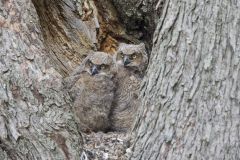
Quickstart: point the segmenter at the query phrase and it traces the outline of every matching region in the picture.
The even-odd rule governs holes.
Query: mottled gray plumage
[[[114,94],[115,86],[112,80],[113,75],[111,70],[113,64],[112,57],[107,54],[103,52],[95,52],[86,57],[86,58],[78,69],[74,73],[71,77],[70,80],[72,84],[70,84],[70,94],[73,99],[73,110],[76,119],[79,125],[80,131],[89,131],[87,130],[96,131],[106,131],[109,126],[109,117],[110,109],[112,105]]]
[[[117,88],[115,94],[114,103],[111,112],[110,116],[111,124],[111,128],[115,131],[128,131],[132,126],[139,103],[138,99],[140,84],[142,79],[142,75],[147,65],[147,56],[145,46],[143,43],[138,45],[133,45],[121,43],[123,44],[120,44],[117,52],[114,57],[114,61],[117,69],[117,73],[115,77],[116,87]]]

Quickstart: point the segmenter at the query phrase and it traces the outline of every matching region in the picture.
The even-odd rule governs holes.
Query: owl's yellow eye
[[[137,57],[135,53],[131,55],[131,59],[136,59]]]
[[[122,58],[124,58],[124,55],[122,51],[120,52],[119,53]]]
[[[135,55],[133,55],[132,58],[135,59],[138,57]]]
[[[102,71],[103,70],[107,68],[107,65],[102,64],[101,67]]]

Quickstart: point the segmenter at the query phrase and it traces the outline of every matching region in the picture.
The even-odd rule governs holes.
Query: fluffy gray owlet
[[[131,129],[134,120],[136,115],[138,104],[138,98],[139,90],[143,72],[147,65],[148,60],[144,43],[137,45],[127,44],[121,43],[116,54],[114,56],[114,60],[117,69],[117,73],[114,81],[116,82],[116,91],[113,105],[110,116],[111,125],[111,129],[115,131],[121,131],[125,132]]]
[[[86,57],[78,69],[76,69],[75,73],[69,78],[71,82],[70,89],[70,94],[73,99],[73,111],[77,122],[81,131],[85,132],[86,131],[106,131],[109,127],[109,115],[113,100],[114,94],[115,86],[112,80],[113,75],[112,70],[113,60],[111,56],[106,53],[102,52],[95,52]]]

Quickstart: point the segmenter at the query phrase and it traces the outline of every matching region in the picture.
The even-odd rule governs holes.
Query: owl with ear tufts
[[[110,116],[111,128],[114,131],[121,131],[125,132],[129,131],[132,127],[136,114],[139,103],[138,99],[140,84],[142,80],[144,71],[147,67],[148,59],[144,43],[137,45],[121,43],[114,57],[114,62],[117,69],[117,73],[114,79],[116,85],[116,89],[114,101],[113,106],[111,110]]]
[[[106,131],[109,127],[109,117],[110,109],[112,105],[114,94],[115,86],[112,79],[113,77],[113,73],[112,69],[113,65],[113,60],[111,56],[106,53],[102,52],[94,52],[85,58],[79,68],[77,68],[75,72],[70,76],[68,85],[70,94],[73,100],[73,111],[80,130],[84,132],[89,131]]]
[[[148,59],[146,50],[144,42],[138,45],[130,44],[120,43],[117,51],[114,58],[115,63],[118,68],[120,68],[124,67],[128,71],[132,71],[139,72],[139,74],[143,74],[143,73],[147,66],[148,60]]]

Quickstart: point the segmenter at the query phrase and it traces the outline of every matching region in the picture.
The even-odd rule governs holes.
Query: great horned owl
[[[128,131],[132,126],[137,108],[138,104],[138,98],[139,90],[143,72],[147,65],[148,58],[146,52],[145,45],[142,43],[138,45],[126,44],[123,43],[119,45],[118,51],[115,53],[114,59],[117,69],[117,73],[115,77],[116,87],[114,102],[113,106],[111,110],[110,119],[111,123],[111,129],[115,131]]]
[[[112,80],[113,75],[112,70],[113,60],[111,56],[106,53],[102,52],[94,52],[85,58],[83,62],[80,66],[69,79],[71,80],[70,90],[70,94],[73,99],[73,111],[76,119],[79,125],[80,130],[84,132],[87,131],[106,131],[109,126],[109,117],[110,109],[112,105],[114,94],[115,86]]]

